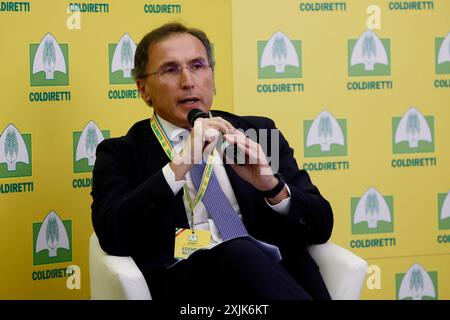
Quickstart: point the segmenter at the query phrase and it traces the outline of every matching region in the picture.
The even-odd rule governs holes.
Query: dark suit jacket
[[[150,128],[149,119],[136,123],[124,137],[107,139],[98,145],[95,166],[93,171],[92,206],[92,221],[102,249],[111,255],[132,256],[144,274],[150,274],[159,268],[166,266],[174,261],[174,233],[176,227],[189,228],[182,197],[182,190],[174,196],[161,170],[170,161]],[[291,191],[291,206],[287,217],[272,210],[258,191],[234,172],[232,168],[226,165],[226,170],[238,202],[244,222],[250,234],[258,239],[278,246],[284,258],[291,255],[312,261],[306,251],[306,245],[323,243],[328,240],[332,232],[333,218],[331,207],[311,182],[307,172],[299,169],[293,155],[293,151],[280,132],[279,139],[279,171],[284,177]],[[238,129],[276,129],[273,120],[260,117],[243,117],[220,111],[212,111],[213,115],[223,117]],[[267,155],[271,155],[271,143],[269,138]]]

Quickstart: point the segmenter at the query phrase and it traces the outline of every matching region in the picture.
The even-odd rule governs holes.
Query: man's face
[[[164,119],[178,126],[186,128],[190,127],[186,117],[189,111],[195,108],[199,109],[205,112],[209,112],[212,104],[214,85],[214,77],[212,68],[207,68],[200,72],[191,72],[186,66],[192,66],[198,63],[208,64],[208,59],[206,51],[201,41],[192,35],[185,33],[176,33],[156,43],[149,47],[149,61],[147,67],[147,73],[152,73],[176,66],[182,66],[182,72],[175,76],[162,77],[158,74],[151,75],[137,81],[137,85],[142,97],[148,104],[152,105],[156,113]]]

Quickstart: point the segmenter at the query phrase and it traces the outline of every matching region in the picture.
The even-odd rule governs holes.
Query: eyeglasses
[[[205,76],[211,66],[203,60],[196,60],[189,63],[185,66],[182,66],[176,63],[169,63],[164,65],[160,67],[158,71],[146,74],[145,73],[145,77],[153,75],[159,75],[161,80],[165,82],[170,82],[178,80],[183,68],[186,68],[193,76],[200,77]]]

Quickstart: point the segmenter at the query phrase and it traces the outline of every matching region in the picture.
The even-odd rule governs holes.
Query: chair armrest
[[[328,241],[327,243],[319,245],[313,245],[308,248],[309,253],[320,268],[320,273],[333,300],[358,300],[367,271],[367,262],[350,251]]]
[[[101,249],[97,236],[93,233],[90,239],[90,258],[89,262],[90,274],[91,299],[96,300],[150,300],[151,296],[145,279],[139,268],[131,257],[110,256]]]

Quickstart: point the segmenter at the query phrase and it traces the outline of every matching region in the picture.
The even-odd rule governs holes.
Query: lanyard
[[[183,187],[184,193],[191,211],[191,228],[193,231],[194,219],[194,209],[204,196],[211,176],[212,175],[213,163],[214,158],[212,154],[208,156],[207,162],[202,174],[201,182],[193,202],[192,202],[186,182]],[[156,114],[154,114],[150,121],[151,128],[158,140],[161,146],[166,154],[170,160],[173,160],[175,153],[172,145],[169,140],[160,123]]]

